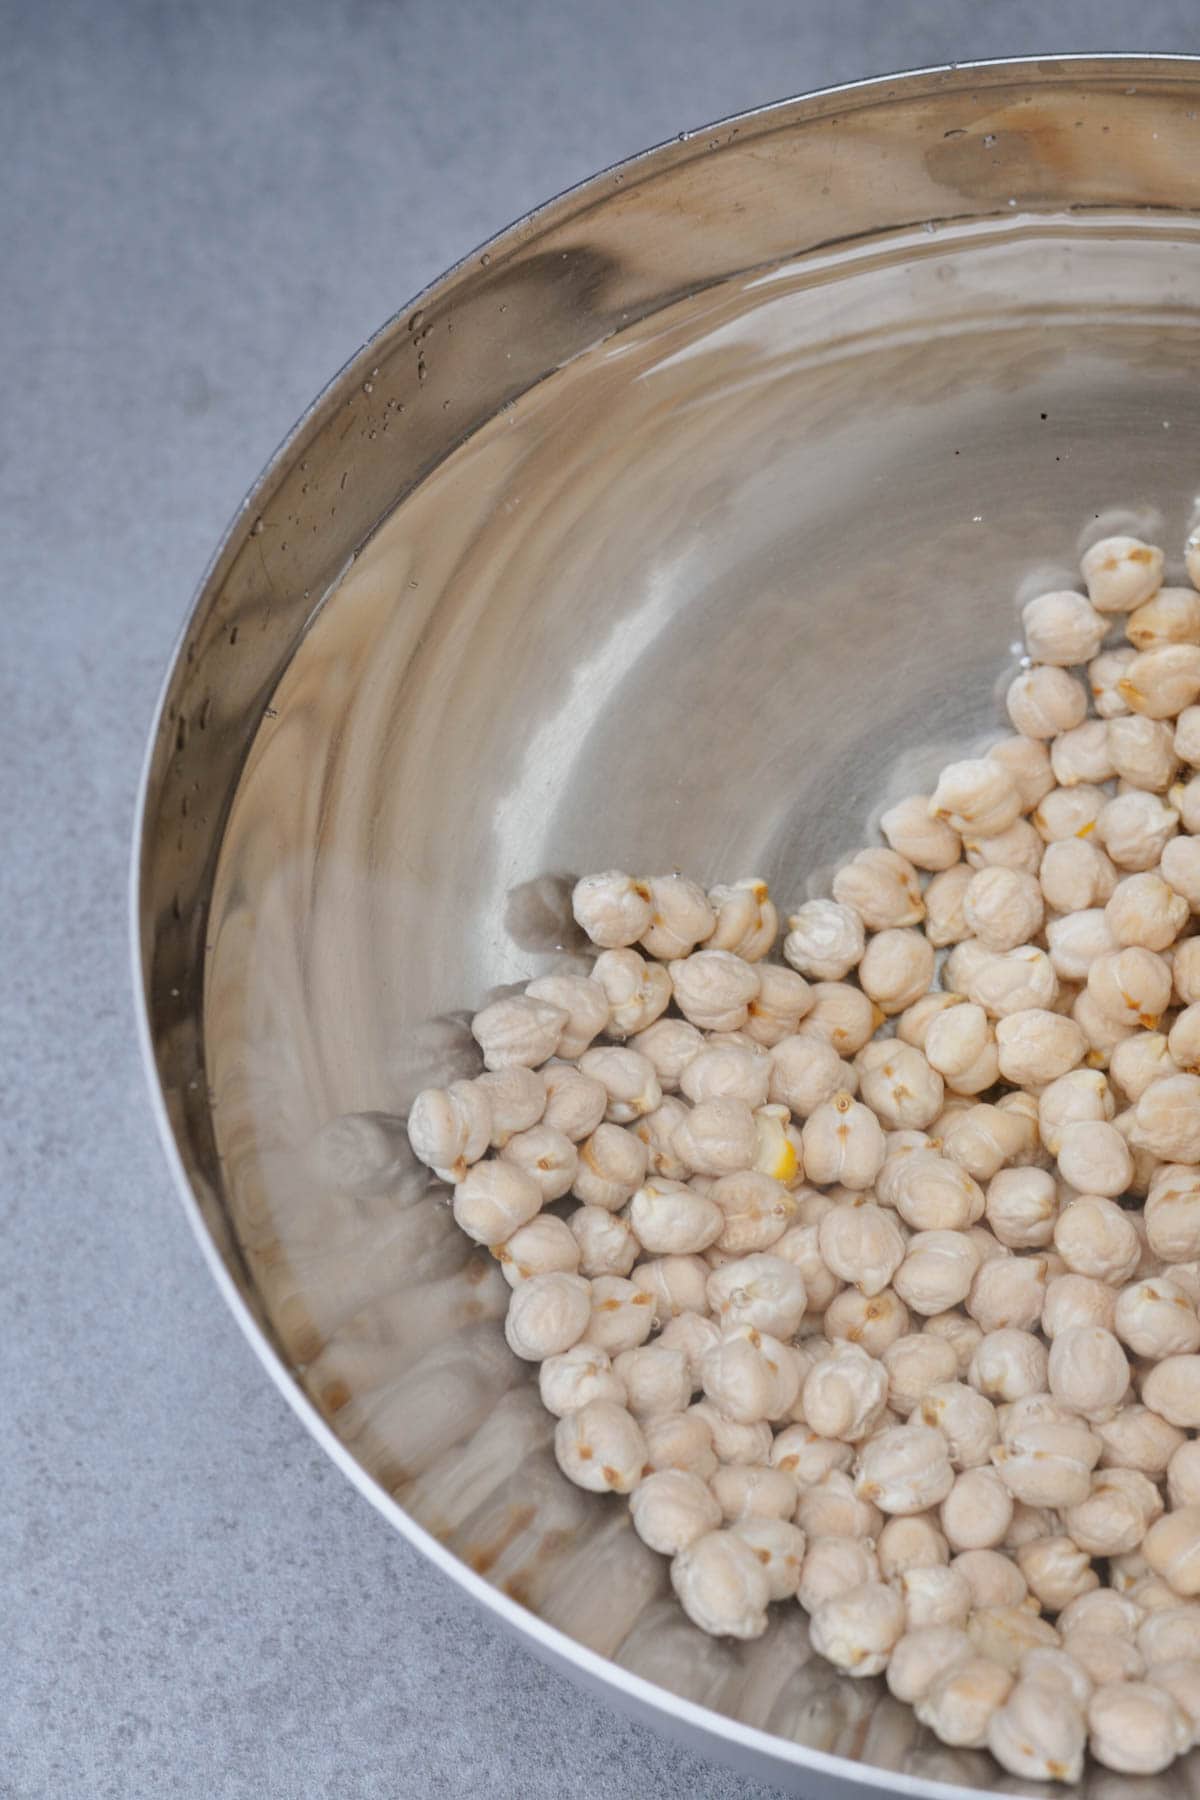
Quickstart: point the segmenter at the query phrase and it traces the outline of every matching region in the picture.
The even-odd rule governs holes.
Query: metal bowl
[[[707,1641],[687,1626],[621,1504],[585,1496],[558,1476],[530,1369],[509,1356],[498,1324],[507,1292],[492,1261],[467,1243],[406,1148],[402,1116],[420,1086],[476,1067],[464,1018],[487,995],[573,952],[567,884],[586,867],[685,868],[705,880],[760,872],[786,903],[813,889],[835,857],[869,839],[872,809],[999,724],[995,684],[1011,664],[1015,597],[1031,578],[1071,580],[1079,542],[1126,523],[1181,548],[1194,500],[1200,397],[1200,62],[1093,58],[982,65],[875,81],[775,106],[682,138],[597,177],[513,226],[437,282],[358,354],[295,428],[247,500],[206,575],[167,683],[148,758],[138,839],[135,923],[145,1049],[167,1152],[216,1279],[270,1372],[319,1441],[393,1524],[535,1650],[623,1705],[754,1773],[815,1793],[991,1788],[999,1777],[986,1755],[940,1748],[876,1681],[845,1681],[812,1655],[798,1607],[747,1647]]]

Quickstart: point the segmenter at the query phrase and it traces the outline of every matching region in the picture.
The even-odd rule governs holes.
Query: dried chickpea
[[[750,1424],[783,1416],[795,1401],[799,1387],[799,1371],[788,1349],[776,1339],[751,1327],[737,1326],[724,1333],[720,1343],[704,1355],[699,1369],[705,1397],[734,1423]]]
[[[1003,1168],[991,1178],[986,1190],[985,1215],[988,1225],[1000,1243],[1010,1249],[1042,1248],[1052,1241],[1059,1208],[1057,1189],[1053,1176],[1046,1170],[1035,1167]]]
[[[1127,1191],[1133,1172],[1132,1158],[1123,1136],[1113,1125],[1101,1122],[1071,1123],[1061,1129],[1058,1140],[1057,1163],[1062,1179],[1077,1190],[1104,1197],[1112,1197]]]
[[[695,1474],[674,1467],[653,1472],[640,1481],[630,1497],[630,1511],[635,1531],[648,1546],[662,1554],[675,1556],[721,1525],[721,1509],[705,1481]]]
[[[1054,784],[1050,763],[1050,756],[1045,745],[1033,739],[1017,734],[1007,734],[996,741],[987,751],[988,757],[1001,763],[1017,786],[1023,812],[1032,810],[1041,798]]]
[[[801,1487],[795,1509],[795,1521],[812,1540],[836,1538],[860,1539],[870,1546],[874,1544],[882,1528],[884,1515],[876,1505],[859,1494],[849,1474],[841,1469],[831,1469],[817,1481]]]
[[[1115,1681],[1097,1688],[1089,1701],[1087,1715],[1090,1748],[1093,1756],[1107,1767],[1126,1774],[1156,1774],[1163,1770],[1191,1744],[1191,1729],[1185,1717],[1168,1692],[1144,1681]]]
[[[1060,1213],[1054,1232],[1054,1245],[1070,1271],[1114,1284],[1128,1281],[1139,1264],[1141,1250],[1140,1241],[1128,1215],[1111,1201],[1092,1194],[1084,1194],[1073,1201]]]
[[[1122,1089],[1131,1103],[1135,1104],[1152,1082],[1180,1072],[1170,1054],[1167,1036],[1160,1032],[1139,1032],[1117,1044],[1110,1059],[1109,1070],[1111,1079]]]
[[[813,995],[808,983],[796,972],[778,965],[763,962],[758,965],[760,978],[759,993],[749,1002],[744,1034],[766,1049],[770,1049],[792,1035],[813,1006]]]
[[[990,1453],[1002,1481],[1014,1498],[1033,1506],[1066,1507],[1080,1503],[1090,1492],[1091,1472],[1099,1458],[1101,1446],[1098,1438],[1083,1424],[1035,1422],[1018,1428]]]
[[[1038,873],[1044,850],[1044,841],[1031,821],[1023,817],[1017,819],[1007,830],[985,837],[970,835],[963,838],[963,853],[969,865],[977,871],[992,867],[1003,867],[1033,876]]]
[[[902,1011],[928,990],[934,974],[934,950],[921,932],[911,929],[892,928],[880,931],[871,938],[858,964],[858,977],[864,991],[886,1016]]]
[[[1190,1299],[1176,1283],[1162,1276],[1132,1281],[1117,1296],[1113,1327],[1116,1334],[1135,1354],[1158,1361],[1167,1356],[1200,1352],[1200,1320]]]
[[[1175,835],[1179,822],[1179,812],[1155,795],[1136,788],[1117,794],[1105,804],[1096,822],[1096,838],[1114,864],[1121,869],[1135,871],[1152,869],[1160,863],[1167,844]]]
[[[630,947],[603,951],[594,964],[593,983],[602,990],[607,1015],[602,1028],[611,1039],[622,1040],[649,1028],[667,1008],[672,997],[670,976],[661,964],[647,961]],[[578,1033],[572,1031],[569,1050],[566,1041],[560,1040],[560,1054],[578,1056],[587,1048],[590,1040],[580,1042]],[[546,983],[529,984],[543,989]],[[566,1004],[566,998],[560,998],[559,1004]]]
[[[1098,718],[1089,720],[1054,739],[1050,749],[1050,761],[1053,780],[1043,791],[1048,793],[1050,786],[1069,787],[1080,783],[1099,784],[1113,778],[1114,770],[1109,749],[1106,720]]]
[[[1200,1440],[1192,1439],[1179,1442],[1170,1457],[1167,1467],[1167,1487],[1170,1504],[1173,1510],[1180,1510],[1183,1506],[1200,1504]]]
[[[973,1386],[955,1380],[932,1385],[920,1403],[919,1414],[924,1425],[939,1428],[946,1442],[951,1463],[958,1470],[986,1466],[999,1434],[996,1411],[990,1400]]]
[[[765,1570],[750,1546],[730,1530],[709,1531],[676,1555],[671,1564],[671,1583],[689,1619],[711,1635],[750,1639],[760,1636],[766,1628],[770,1590]]]
[[[580,1343],[559,1354],[547,1357],[541,1364],[539,1372],[539,1391],[543,1406],[558,1418],[578,1410],[593,1400],[605,1400],[624,1407],[626,1397],[624,1385],[613,1370],[608,1356],[594,1346]]]
[[[973,1655],[969,1637],[957,1626],[928,1626],[905,1632],[893,1648],[886,1673],[888,1687],[894,1697],[912,1706],[924,1699],[936,1682]]]
[[[1163,588],[1135,610],[1126,622],[1126,636],[1139,651],[1168,643],[1200,643],[1200,598],[1193,589],[1180,587]]]
[[[1119,684],[1138,652],[1131,645],[1123,645],[1108,651],[1103,651],[1087,665],[1088,682],[1098,716],[1104,720],[1128,714],[1129,707],[1119,690]]]
[[[749,1004],[758,995],[761,978],[756,967],[725,951],[701,949],[668,964],[676,1003],[686,1019],[699,1028],[708,1031],[732,1031],[741,1029],[747,1021]]]
[[[972,974],[967,997],[982,1007],[993,1018],[1000,1019],[1029,1007],[1051,1007],[1057,992],[1057,978],[1048,954],[1035,945],[1027,944],[1003,953],[987,953]]]
[[[1162,550],[1130,535],[1114,535],[1103,539],[1092,545],[1082,558],[1080,567],[1092,605],[1101,613],[1132,612],[1151,598],[1162,585],[1164,559]]]
[[[1118,690],[1132,711],[1154,719],[1172,718],[1195,702],[1200,691],[1200,647],[1193,644],[1171,643],[1139,652],[1129,665],[1124,676],[1118,683]]]
[[[721,1331],[717,1323],[698,1310],[680,1308],[674,1311],[660,1303],[655,1308],[657,1316],[668,1315],[656,1342],[662,1347],[682,1350],[695,1391],[700,1388],[699,1368],[704,1355],[720,1341]],[[647,1288],[647,1271],[660,1269],[664,1263],[674,1262],[678,1259],[659,1259],[658,1263],[642,1264],[635,1268],[633,1276],[636,1286]],[[706,1265],[701,1264],[699,1306],[705,1305],[704,1276],[708,1274]]]
[[[707,898],[715,920],[712,931],[704,940],[707,948],[726,950],[748,961],[758,961],[769,954],[778,932],[778,916],[766,883],[756,876],[711,889]]]
[[[883,1672],[893,1648],[906,1629],[904,1600],[888,1585],[878,1582],[868,1582],[824,1603],[811,1617],[810,1632],[813,1647],[836,1667],[855,1677],[871,1676]]]
[[[831,1343],[846,1342],[860,1347],[873,1357],[879,1357],[887,1347],[910,1330],[911,1322],[908,1310],[892,1289],[886,1288],[876,1295],[867,1297],[854,1288],[843,1288],[828,1304],[822,1318],[823,1333]]]
[[[857,1460],[856,1493],[888,1515],[908,1515],[923,1513],[942,1502],[955,1482],[946,1439],[938,1429],[925,1424],[906,1423],[875,1433],[861,1449]]]
[[[974,936],[987,949],[994,952],[1008,951],[1032,941],[1042,926],[1044,911],[1043,895],[1037,877],[998,865],[973,873],[963,900],[964,919]]]
[[[798,1588],[798,1599],[805,1611],[812,1615],[821,1607],[868,1582],[879,1580],[879,1568],[874,1550],[865,1538],[841,1535],[808,1537]]]
[[[857,1074],[851,1065],[843,1060],[831,1044],[818,1037],[790,1035],[772,1047],[769,1057],[770,1066],[768,1096],[771,1102],[786,1105],[797,1118],[803,1120],[840,1091],[852,1091],[857,1085]]]
[[[716,1499],[726,1522],[752,1517],[777,1519],[790,1521],[797,1508],[799,1496],[797,1485],[791,1474],[777,1467],[741,1464],[719,1467],[710,1479],[709,1488]]]
[[[962,1470],[957,1476],[953,1487],[941,1504],[939,1518],[947,1542],[956,1553],[967,1550],[994,1549],[1004,1543],[1013,1518],[1013,1500],[993,1468],[980,1466]]]
[[[559,1132],[573,1143],[588,1139],[598,1132],[609,1106],[609,1092],[603,1083],[568,1062],[550,1062],[540,1071],[544,1087],[544,1107],[540,1124]]]
[[[992,1718],[1008,1697],[1013,1685],[1013,1677],[1009,1671],[984,1656],[970,1655],[943,1673],[916,1703],[915,1710],[919,1722],[929,1728],[943,1743],[963,1747],[979,1747],[987,1742]]]
[[[1086,1419],[1099,1420],[1112,1416],[1123,1400],[1129,1385],[1129,1369],[1124,1350],[1113,1333],[1101,1327],[1077,1326],[1061,1332],[1053,1339],[1048,1360],[1048,1387],[1053,1396]]]
[[[788,933],[784,941],[783,952],[786,961],[803,976],[822,981],[839,981],[858,965],[864,953],[866,938],[862,918],[854,909],[833,900],[816,899],[807,902],[788,919]]]
[[[812,987],[812,1005],[800,1023],[796,1035],[821,1040],[832,1046],[839,1056],[853,1055],[862,1048],[882,1021],[881,1013],[860,989],[841,982],[817,982]]]
[[[1108,1081],[1099,1069],[1074,1069],[1043,1088],[1038,1099],[1038,1133],[1051,1156],[1058,1156],[1063,1132],[1070,1125],[1112,1120],[1117,1110]]]
[[[580,1269],[580,1247],[568,1224],[551,1214],[539,1214],[504,1243],[491,1249],[509,1285],[515,1286],[533,1276],[557,1271],[575,1273]]]
[[[700,1031],[686,1020],[666,1017],[657,1020],[630,1040],[629,1047],[643,1055],[650,1064],[664,1093],[672,1092],[679,1088],[683,1072],[689,1062],[705,1048],[705,1039]]]
[[[1185,1440],[1181,1431],[1145,1405],[1133,1404],[1126,1406],[1110,1420],[1098,1423],[1094,1428],[1104,1447],[1101,1458],[1101,1467],[1136,1469],[1156,1479],[1166,1471],[1173,1454]]]
[[[1027,1585],[1014,1560],[993,1550],[964,1550],[953,1557],[952,1564],[968,1581],[972,1590],[974,1608],[978,1609],[1000,1606],[1019,1606],[1024,1602],[1028,1593]]]
[[[922,1129],[938,1115],[944,1102],[944,1083],[940,1074],[932,1068],[920,1050],[897,1040],[880,1040],[878,1046],[881,1054],[872,1060],[872,1066],[863,1068],[860,1080],[860,1096],[887,1129]],[[868,1045],[860,1057],[872,1048]]]
[[[1147,1527],[1164,1509],[1157,1489],[1145,1475],[1134,1469],[1102,1469],[1093,1476],[1091,1492],[1083,1502],[1066,1509],[1063,1515],[1063,1527],[1079,1549],[1094,1557],[1108,1557],[1134,1550],[1142,1543]]]
[[[1046,845],[1038,875],[1038,879],[1045,905],[1065,915],[1106,903],[1118,881],[1118,871],[1101,847],[1092,840],[1071,837]]]
[[[637,1423],[624,1407],[607,1400],[594,1399],[559,1420],[555,1433],[555,1456],[564,1474],[577,1485],[593,1492],[630,1493],[642,1478],[646,1457],[646,1442]]]
[[[1151,719],[1135,713],[1106,722],[1108,752],[1113,770],[1119,778],[1137,788],[1160,794],[1168,790],[1178,770],[1178,760],[1174,746],[1174,733],[1170,722]]]
[[[1021,735],[1036,739],[1049,739],[1082,723],[1088,711],[1087,694],[1081,683],[1063,669],[1049,665],[1039,665],[1017,676],[1008,689],[1006,703],[1009,716],[1015,730]]]
[[[728,1418],[709,1402],[701,1401],[688,1408],[688,1416],[700,1418],[709,1429],[713,1449],[721,1464],[745,1463],[762,1465],[769,1460],[772,1442],[771,1427],[764,1419],[749,1424],[741,1423]]]
[[[848,1444],[860,1441],[872,1431],[887,1402],[888,1378],[885,1367],[856,1344],[840,1343],[827,1358],[816,1364],[804,1381],[802,1397],[805,1418],[810,1428],[819,1435],[837,1438]]]
[[[1007,1081],[1026,1087],[1041,1087],[1069,1072],[1083,1059],[1086,1047],[1085,1037],[1074,1020],[1045,1010],[1031,1008],[999,1020],[995,1027],[1000,1075]]]
[[[1200,1428],[1200,1354],[1191,1353],[1165,1357],[1154,1366],[1143,1379],[1141,1390],[1143,1403],[1170,1423],[1182,1429],[1193,1430]]]
[[[1176,1164],[1192,1165],[1200,1161],[1200,1077],[1186,1072],[1158,1080],[1147,1088],[1136,1104],[1134,1141],[1169,1165]],[[1197,1249],[1169,1256],[1155,1240],[1154,1216],[1156,1211],[1166,1212],[1165,1203],[1156,1209],[1152,1204],[1156,1194],[1167,1194],[1180,1185],[1173,1175],[1160,1170],[1147,1205],[1147,1222],[1152,1246],[1164,1260],[1189,1260],[1200,1253],[1200,1229],[1196,1236]],[[1177,1246],[1185,1240],[1180,1234],[1170,1240]]]
[[[723,1216],[721,1231],[715,1242],[715,1249],[737,1256],[769,1250],[785,1233],[796,1215],[796,1201],[781,1182],[756,1170],[748,1169],[728,1174],[716,1180],[707,1197],[719,1208]]]
[[[925,907],[915,866],[896,851],[883,848],[869,848],[859,852],[837,872],[832,883],[834,900],[856,912],[870,931],[918,925],[925,918]]]
[[[957,1311],[947,1311],[925,1319],[924,1330],[949,1342],[954,1349],[958,1360],[959,1377],[965,1376],[983,1336],[981,1328],[972,1320]]]
[[[966,1371],[966,1377],[974,1389],[991,1400],[1021,1400],[1029,1393],[1043,1393],[1047,1353],[1040,1337],[1017,1327],[1001,1327],[981,1337]]]
[[[884,1134],[875,1115],[844,1090],[814,1110],[803,1126],[804,1164],[810,1179],[820,1185],[836,1182],[853,1189],[864,1189],[870,1186],[883,1162],[885,1154]]]
[[[961,837],[943,820],[932,815],[927,796],[912,795],[894,804],[881,815],[879,827],[889,846],[918,868],[934,872],[948,869],[961,859]]]
[[[1053,789],[1043,799],[1032,816],[1032,823],[1046,844],[1090,836],[1109,799],[1106,789],[1094,785],[1078,784]]]
[[[1033,1540],[1021,1546],[1016,1553],[1016,1560],[1031,1592],[1046,1610],[1057,1613],[1071,1600],[1099,1586],[1099,1576],[1092,1567],[1089,1555],[1077,1546],[1069,1536],[1059,1535]]]
[[[1052,1341],[1061,1333],[1076,1326],[1095,1325],[1110,1330],[1114,1324],[1116,1293],[1110,1285],[1090,1277],[1069,1273],[1053,1277],[1048,1281],[1043,1304],[1040,1328],[1045,1337]]]
[[[1022,610],[1022,625],[1029,655],[1035,662],[1067,667],[1088,662],[1096,655],[1108,629],[1107,621],[1083,596],[1071,591],[1055,591],[1033,598]]]

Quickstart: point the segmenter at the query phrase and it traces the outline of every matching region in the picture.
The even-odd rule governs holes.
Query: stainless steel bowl
[[[1200,62],[1159,58],[1053,60],[938,70],[823,93],[713,126],[608,171],[521,221],[451,271],[360,352],[297,425],[245,503],[205,577],[164,693],[146,768],[134,906],[144,1039],[165,1145],[214,1276],[269,1370],[318,1440],[396,1527],[537,1651],[623,1705],[746,1769],[812,1793],[992,1788],[998,1773],[984,1754],[941,1750],[875,1682],[844,1681],[811,1655],[798,1607],[749,1647],[705,1641],[685,1625],[621,1505],[586,1497],[558,1476],[531,1372],[504,1348],[497,1268],[467,1244],[405,1148],[402,1115],[419,1086],[475,1067],[464,1009],[573,950],[566,882],[585,867],[686,868],[705,879],[761,872],[785,901],[805,893],[836,855],[865,841],[873,807],[997,724],[994,688],[1012,654],[1014,596],[1033,575],[1069,578],[1079,542],[1127,520],[1180,548],[1195,498],[1200,420]]]

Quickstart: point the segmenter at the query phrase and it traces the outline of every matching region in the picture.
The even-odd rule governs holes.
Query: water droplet
[[[261,516],[256,518],[252,526],[250,535],[256,537],[261,535],[264,529],[264,523]]]
[[[997,140],[995,133],[985,133],[982,140],[984,146],[989,148],[995,145]]]
[[[362,390],[364,394],[369,396],[373,391],[373,383],[369,380],[362,383]]]
[[[490,254],[485,252],[481,255],[480,260],[481,266],[486,267],[490,266],[491,260]]]
[[[411,317],[409,323],[409,330],[414,333],[420,329],[424,319],[424,314],[422,310],[418,310]]]

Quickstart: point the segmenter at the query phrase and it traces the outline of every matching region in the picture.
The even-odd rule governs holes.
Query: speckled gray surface
[[[132,1029],[124,920],[128,840],[142,741],[158,682],[197,574],[242,493],[295,415],[362,338],[446,263],[528,206],[612,159],[714,116],[828,81],[936,60],[1060,49],[1200,50],[1194,0],[1062,1],[1052,9],[1018,0],[843,0],[836,9],[787,0],[618,0],[605,8],[556,1],[275,4],[0,3],[0,609],[0,753],[4,769],[0,871],[0,1157],[3,1497],[0,1521],[0,1793],[15,1800],[159,1796],[518,1796],[764,1795],[610,1714],[503,1640],[360,1499],[304,1434],[223,1310],[176,1204],[152,1130]]]

